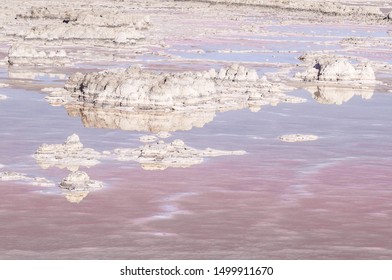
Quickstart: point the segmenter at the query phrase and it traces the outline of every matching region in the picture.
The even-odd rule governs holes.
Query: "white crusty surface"
[[[79,169],[80,166],[86,167],[90,167],[95,165],[99,163],[99,159],[103,156],[98,152],[90,148],[84,148],[82,143],[80,141],[78,135],[74,134],[69,136],[66,141],[62,144],[44,144],[39,147],[36,152],[34,156],[37,162],[42,168],[46,169],[52,167],[65,168],[71,171],[75,171]]]
[[[154,143],[150,143],[135,149],[116,149],[114,153],[119,161],[135,161],[141,164],[142,168],[148,170],[163,170],[170,167],[177,168],[186,168],[203,162],[204,158],[231,155],[243,155],[247,153],[244,151],[225,151],[212,149],[208,148],[204,150],[199,150],[185,145],[183,141],[177,139],[170,143],[165,143],[164,141],[160,140]]]

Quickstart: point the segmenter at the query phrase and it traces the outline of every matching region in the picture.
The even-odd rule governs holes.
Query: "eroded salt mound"
[[[60,187],[63,191],[63,193],[68,201],[74,203],[79,203],[87,196],[89,192],[97,190],[102,188],[103,184],[99,181],[91,180],[89,176],[85,172],[79,171],[70,173],[66,178],[64,178],[60,184]]]
[[[221,108],[232,108],[239,109],[254,106],[270,104],[275,105],[280,102],[299,102],[299,98],[290,98],[281,92],[279,85],[272,84],[265,79],[259,79],[255,70],[246,68],[238,64],[234,64],[227,68],[223,68],[218,72],[213,69],[203,72],[159,73],[143,70],[137,66],[122,70],[115,70],[89,73],[84,75],[80,73],[73,74],[64,87],[69,93],[70,99],[83,104],[90,104],[96,107],[121,107],[142,110],[181,110],[192,108],[198,108],[219,110]]]
[[[37,162],[42,168],[46,169],[50,167],[57,167],[62,169],[65,168],[71,171],[75,171],[79,169],[80,166],[89,167],[93,166],[99,163],[99,159],[102,157],[101,153],[89,148],[84,148],[82,143],[80,141],[78,135],[74,134],[69,136],[66,141],[62,144],[51,144],[53,145],[44,144],[39,147],[33,157],[35,158]]]
[[[8,54],[8,63],[11,65],[64,65],[69,63],[71,61],[67,57],[67,53],[63,50],[59,50],[47,52],[43,51],[38,51],[32,46],[20,43],[17,43],[10,47]]]
[[[135,161],[141,164],[142,168],[148,170],[163,170],[170,167],[179,168],[186,168],[203,162],[204,158],[209,157],[213,157],[229,155],[242,155],[246,153],[245,151],[226,151],[210,149],[200,150],[185,145],[185,143],[181,140],[177,139],[170,143],[165,143],[164,141],[160,140],[154,143],[150,143],[135,149],[116,149],[114,153],[119,161]]]
[[[324,55],[314,59],[309,68],[305,72],[297,73],[295,77],[307,82],[357,82],[361,84],[370,84],[375,82],[375,76],[374,72],[372,68],[369,64],[362,64],[354,65],[344,58],[334,56]],[[304,58],[302,59],[305,61],[308,59]]]

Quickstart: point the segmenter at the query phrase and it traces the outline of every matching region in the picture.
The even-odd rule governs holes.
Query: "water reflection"
[[[349,100],[355,96],[359,96],[366,100],[371,99],[374,93],[374,87],[356,88],[341,87],[327,86],[314,86],[312,87],[307,87],[306,90],[310,92],[312,96],[318,103],[323,104],[328,104],[341,105]]]
[[[80,171],[76,171],[71,173],[61,181],[60,186],[63,194],[69,202],[74,203],[80,203],[90,192],[101,189],[103,186],[102,182],[93,180],[91,180],[87,173]]]

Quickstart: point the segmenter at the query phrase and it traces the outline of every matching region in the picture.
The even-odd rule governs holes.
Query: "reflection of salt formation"
[[[117,159],[121,161],[135,161],[141,164],[142,168],[146,170],[163,170],[169,167],[180,168],[185,168],[202,163],[205,157],[212,157],[228,155],[242,155],[246,153],[245,151],[224,151],[211,149],[209,148],[205,150],[200,150],[186,146],[184,142],[180,140],[174,140],[173,142],[167,144],[162,141],[160,141],[150,144],[145,145],[135,149],[117,149],[113,152],[117,155]]]
[[[318,139],[318,136],[314,135],[295,134],[294,134],[290,134],[286,135],[283,135],[279,137],[280,140],[284,142],[301,142],[310,141],[314,141]]]
[[[352,88],[343,87],[321,86],[315,86],[305,88],[311,93],[313,97],[318,103],[325,104],[331,104],[340,105],[349,100],[354,96],[358,95],[365,99],[369,99],[373,96],[374,92],[374,87],[364,88],[356,88],[358,89]]]
[[[162,131],[171,132],[181,130],[189,130],[195,127],[202,127],[207,123],[212,121],[215,116],[215,111],[205,111],[207,110],[189,111],[152,112],[146,111],[130,111],[115,109],[107,109],[76,105],[65,105],[69,115],[75,117],[80,117],[85,127],[89,127],[126,130],[131,131],[145,131],[157,133]]]
[[[41,177],[32,177],[28,176],[25,174],[14,172],[1,172],[0,175],[0,181],[17,181],[32,185],[46,187],[50,187],[55,186],[53,182],[45,178]]]
[[[56,144],[52,145],[44,144],[39,147],[34,156],[37,162],[42,168],[46,169],[52,166],[54,166],[62,169],[66,168],[71,171],[75,171],[79,169],[80,166],[90,167],[95,165],[99,163],[99,159],[102,157],[100,153],[92,149],[88,148],[83,148],[83,144],[80,142],[79,138],[75,133],[67,138],[64,144]]]
[[[60,50],[47,52],[43,51],[37,51],[34,47],[24,44],[16,43],[9,49],[8,56],[8,63],[11,65],[55,65],[53,66],[63,65],[69,63],[69,59],[67,59],[65,50]]]
[[[70,173],[60,184],[60,187],[63,191],[63,193],[68,201],[72,203],[79,203],[87,196],[89,192],[97,190],[102,188],[102,183],[98,181],[90,180],[89,176],[85,172],[79,171]]]
[[[84,123],[90,126],[126,129],[127,130],[152,131],[156,132],[163,131],[188,130],[194,126],[199,127],[212,120],[216,112],[248,108],[255,112],[263,105],[275,105],[281,102],[295,103],[304,101],[304,99],[288,96],[282,92],[282,85],[278,85],[268,82],[266,78],[259,79],[255,71],[236,64],[217,72],[213,69],[204,72],[166,73],[159,73],[148,71],[144,71],[139,67],[132,67],[125,70],[116,70],[97,72],[86,74],[76,73],[68,80],[63,91],[55,90],[48,98],[49,102],[55,105],[64,104],[71,115],[80,115]]]

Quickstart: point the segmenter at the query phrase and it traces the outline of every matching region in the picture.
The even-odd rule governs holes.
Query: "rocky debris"
[[[279,141],[280,140],[284,142],[299,142],[310,141],[314,141],[318,139],[318,136],[314,135],[295,134],[289,134],[287,135],[283,135],[279,137]]]
[[[199,150],[185,145],[183,141],[177,139],[170,143],[166,143],[161,140],[151,144],[145,144],[145,145],[135,149],[117,149],[113,151],[119,161],[135,161],[141,164],[142,168],[146,170],[163,170],[170,167],[177,168],[186,168],[203,162],[204,158],[209,157],[213,157],[229,155],[244,155],[246,151],[226,151],[216,150],[208,148],[204,150]]]
[[[65,51],[63,50],[59,50],[47,52],[43,51],[38,51],[32,46],[20,43],[16,43],[9,49],[8,56],[8,61],[9,65],[51,65],[58,66],[63,65],[71,63],[70,62]]]
[[[60,187],[63,191],[63,193],[68,201],[74,203],[79,203],[87,196],[89,192],[101,189],[103,185],[100,181],[91,180],[89,176],[85,172],[79,171],[70,173],[66,178],[64,178],[60,184]]]
[[[368,100],[373,96],[374,92],[374,88],[370,87],[358,88],[344,87],[322,86],[315,86],[311,87],[307,87],[306,90],[310,92],[312,96],[318,103],[323,104],[328,104],[341,105],[346,102],[350,100],[353,96],[360,96],[364,99]]]
[[[26,175],[26,174],[15,172],[0,172],[0,181],[18,181],[27,184],[43,187],[52,187],[55,185],[54,182],[42,177],[31,177]]]
[[[327,55],[322,55],[322,56],[315,58],[308,68],[305,72],[298,73],[294,76],[306,82],[355,82],[359,84],[370,84],[375,83],[375,75],[373,70],[370,64],[362,64],[354,65],[350,63],[347,59],[339,57]],[[306,57],[301,57],[299,58],[307,62],[308,58]]]
[[[80,166],[91,167],[99,163],[99,159],[103,156],[98,152],[89,148],[84,148],[82,143],[80,141],[78,135],[74,134],[67,138],[64,144],[55,144],[51,145],[45,144],[41,145],[37,150],[34,156],[37,162],[42,168],[46,169],[50,167],[57,167],[62,169],[65,168],[71,171],[75,171],[79,169]]]

